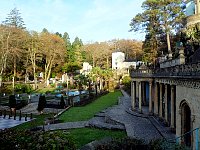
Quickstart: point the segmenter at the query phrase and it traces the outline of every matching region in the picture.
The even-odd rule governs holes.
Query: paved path
[[[162,138],[162,137],[155,127],[152,124],[149,120],[149,119],[143,116],[131,115],[132,114],[127,113],[127,110],[129,110],[131,106],[131,103],[130,98],[122,89],[122,92],[124,96],[120,98],[120,102],[121,104],[114,107],[109,112],[108,110],[108,115],[114,120],[116,121],[124,124],[126,129],[127,135],[132,138],[136,138],[145,140],[147,142],[154,139]]]
[[[64,123],[52,124],[44,126],[45,131],[51,130],[66,129],[82,128],[84,128],[86,126],[88,126],[88,121],[80,121],[78,122],[70,122]]]
[[[107,126],[108,130],[119,126],[119,129],[125,129],[127,133],[127,136],[133,138],[142,139],[146,142],[150,142],[152,140],[162,138],[170,139],[175,137],[175,135],[168,132],[167,128],[161,126],[158,122],[155,126],[154,122],[154,119],[149,119],[149,118],[148,114],[147,116],[148,108],[144,108],[144,110],[143,114],[137,113],[139,112],[134,112],[130,109],[131,107],[131,99],[129,95],[121,89],[123,96],[119,98],[119,104],[105,110],[99,113],[98,117],[95,116],[95,117],[88,121],[72,122],[55,124],[45,125],[45,130],[67,129],[76,128],[81,128],[86,127],[91,124],[93,123],[94,124],[90,126],[95,126],[94,120],[95,121],[99,116],[99,118],[96,122],[96,127],[98,127],[102,126],[104,129],[109,122],[113,125],[112,121],[120,124],[112,126]],[[108,119],[108,122],[104,121]]]

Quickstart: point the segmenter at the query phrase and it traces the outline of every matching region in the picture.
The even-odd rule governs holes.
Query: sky
[[[129,39],[144,40],[144,34],[142,33],[129,32],[131,19],[137,14],[143,11],[141,7],[143,0],[0,0],[0,22],[4,21],[5,19],[12,9],[16,7],[20,12],[25,24],[26,28],[31,31],[32,30],[41,32],[44,27],[50,32],[58,32],[62,34],[66,31],[69,35],[72,42],[75,37],[79,37],[84,43],[101,42],[110,40],[115,39]]]

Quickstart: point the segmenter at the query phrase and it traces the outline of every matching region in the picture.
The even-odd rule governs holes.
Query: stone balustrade
[[[176,66],[181,64],[182,63],[180,59],[178,58],[176,59],[168,60],[161,63],[160,64],[160,68],[166,68]]]
[[[133,70],[130,75],[132,76],[130,77],[173,77],[190,78],[200,78],[200,62],[195,64],[190,64],[184,65],[186,64],[180,65],[178,65],[165,68],[148,69],[142,70]]]

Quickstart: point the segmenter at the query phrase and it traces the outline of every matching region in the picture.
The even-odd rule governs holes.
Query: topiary
[[[65,108],[65,103],[64,98],[65,97],[61,96],[60,105],[61,108]]]
[[[46,99],[45,95],[40,95],[37,109],[41,114],[46,105]]]
[[[15,95],[10,95],[9,98],[9,107],[12,108],[16,108],[16,102]]]

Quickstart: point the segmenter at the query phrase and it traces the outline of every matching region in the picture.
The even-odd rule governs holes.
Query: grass
[[[94,128],[83,128],[79,129],[74,129],[68,130],[72,136],[76,144],[77,148],[79,148],[86,144],[91,142],[95,140],[99,140],[102,139],[106,137],[111,137],[115,139],[123,138],[127,136],[126,135],[125,131],[118,131],[106,130]]]
[[[51,114],[42,114],[40,115],[32,115],[34,116],[32,117],[36,119],[28,122],[26,122],[17,126],[13,127],[13,129],[21,130],[30,129],[44,124],[45,117],[46,118],[54,116]]]
[[[34,91],[34,93],[46,93],[47,91],[52,92],[56,89],[53,87],[44,87],[46,88],[41,88]]]
[[[105,109],[118,103],[118,97],[122,95],[120,91],[119,90],[112,93],[109,93],[99,98],[93,102],[85,106],[81,107],[75,107],[71,108],[67,111],[62,114],[59,118],[59,119],[64,121],[65,122],[69,122],[82,121],[87,120],[91,118],[97,113],[100,111]]]

